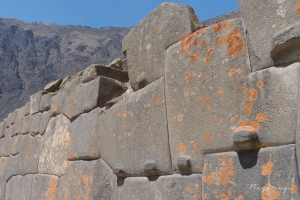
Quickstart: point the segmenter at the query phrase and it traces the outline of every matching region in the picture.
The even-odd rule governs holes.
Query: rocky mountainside
[[[82,26],[60,26],[52,24],[48,25],[41,23],[27,23],[13,19],[4,19],[0,18],[0,118],[4,118],[9,113],[29,100],[29,96],[44,88],[46,84],[56,79],[71,75],[76,73],[76,65],[78,71],[82,70],[94,63],[101,64],[105,64],[110,62],[117,57],[123,58],[121,50],[121,43],[124,36],[129,32],[130,28],[113,28],[109,27],[98,29]]]

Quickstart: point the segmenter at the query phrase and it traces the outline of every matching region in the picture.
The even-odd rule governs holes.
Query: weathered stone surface
[[[13,140],[11,136],[7,135],[5,137],[1,139],[2,141],[1,147],[2,149],[2,156],[9,156],[11,153],[11,148]]]
[[[46,85],[44,89],[44,91],[49,92],[56,92],[58,89],[63,80],[62,79],[58,79],[58,80],[53,81]]]
[[[81,81],[80,77],[77,77],[70,81],[71,82],[66,83],[64,94],[64,98],[63,113],[71,120],[75,119],[77,117],[81,114],[82,110],[82,88]]]
[[[57,197],[57,193],[59,181],[59,178],[56,176],[47,175],[43,175],[37,174],[38,175],[34,175],[32,185],[31,198],[29,199],[34,200],[53,200],[58,199]]]
[[[0,138],[4,137],[5,136],[6,126],[5,121],[4,121],[0,123]]]
[[[264,199],[284,199],[288,200],[293,199],[299,199],[299,180],[297,172],[297,167],[295,157],[295,145],[287,145],[283,146],[260,149],[259,151],[231,152],[205,155],[202,182],[202,199]]]
[[[251,3],[247,0],[238,0],[239,5],[239,9],[246,26],[248,34],[248,45],[252,69],[255,71],[268,67],[272,66],[276,63],[283,62],[286,60],[277,60],[278,58],[275,59],[275,63],[271,58],[270,53],[272,49],[271,39],[275,35],[284,30],[288,27],[295,23],[299,21],[300,17],[300,6],[299,1],[295,0],[283,0],[271,1],[267,3],[263,1],[251,1]],[[293,52],[294,56],[297,52]]]
[[[0,199],[3,200],[5,199],[6,187],[7,183],[6,185],[5,176],[5,170],[7,166],[7,158],[3,157],[0,157]]]
[[[300,54],[299,48],[300,44],[300,23],[290,26],[273,36],[271,40],[271,57],[275,65],[288,62],[297,60],[300,58],[299,54]]]
[[[129,78],[128,77],[128,73],[124,71],[119,70],[101,65],[93,64],[88,67],[88,68],[84,70],[83,76],[82,83],[85,83],[91,81],[100,75],[117,80],[124,83],[127,82],[128,82]]]
[[[100,116],[100,148],[101,156],[113,169],[115,174],[120,177],[133,176],[156,175],[171,174],[171,168],[168,137],[164,91],[164,78],[161,78],[143,89],[135,93],[133,93]],[[152,170],[145,170],[146,164],[150,160],[156,162],[156,167]]]
[[[30,175],[22,176],[13,176],[7,184],[6,195],[6,200],[31,200],[31,194],[33,179],[34,175],[28,174]]]
[[[122,186],[116,187],[115,198],[117,200],[130,200],[134,199],[153,200],[181,200],[183,199],[188,200],[201,199],[201,187],[202,175],[194,174],[193,175],[185,176],[178,175],[162,176],[158,177],[156,181],[151,181],[152,176],[151,178],[143,177],[134,177],[126,178]]]
[[[33,136],[37,135],[38,133],[39,135],[39,129],[41,117],[42,113],[38,113],[31,115],[30,121],[31,120],[30,130],[30,134]]]
[[[6,120],[6,125],[9,126],[14,124],[16,120],[18,110],[14,110],[13,112],[9,114]]]
[[[82,112],[88,112],[92,110],[97,107],[104,107],[106,103],[107,102],[112,99],[123,94],[126,90],[126,86],[122,83],[118,81],[102,76],[100,76],[89,82],[82,85],[82,90],[83,94],[82,99]]]
[[[39,173],[50,174],[60,176],[64,174],[67,165],[67,161],[70,149],[70,128],[71,122],[62,114],[61,114],[51,119],[44,134],[42,138],[42,147],[39,156],[39,160],[38,169]]]
[[[26,134],[30,133],[31,129],[31,115],[26,115],[28,116],[24,116],[22,120],[22,134]]]
[[[76,119],[71,125],[71,130],[70,134],[71,142],[69,159],[72,160],[89,159],[93,159],[100,158],[100,144],[99,117],[102,112],[102,108],[97,108],[87,114],[83,114]]]
[[[41,112],[48,111],[51,107],[51,96],[54,94],[52,93],[46,93],[42,95],[40,100],[39,111]]]
[[[43,135],[45,132],[49,122],[51,118],[51,111],[49,111],[41,113],[39,126],[38,133],[38,134]]]
[[[165,63],[166,49],[173,44],[188,34],[200,28],[200,24],[192,8],[186,5],[181,4],[163,3],[142,20],[137,26],[133,28],[123,40],[122,45],[122,51],[126,54],[128,67],[128,72],[131,85],[134,90],[140,89],[163,76],[165,72]]]
[[[108,165],[101,159],[97,160],[91,161],[70,161],[65,175],[61,179],[59,184],[58,195],[58,199],[64,199],[69,200],[81,198],[82,199],[108,200],[113,199],[114,193],[114,184],[116,179]]]
[[[39,154],[41,150],[41,136],[32,137],[32,136],[28,134],[29,135],[23,135],[21,140],[19,157],[18,162],[18,174],[21,175],[30,174],[34,174],[38,172],[38,168]]]
[[[15,155],[19,153],[20,152],[20,148],[22,139],[22,135],[18,135],[16,136],[15,136],[11,139],[13,140],[12,142],[11,151],[11,155]]]
[[[11,177],[14,176],[18,175],[18,158],[19,160],[18,156],[20,155],[14,155],[16,156],[11,156],[7,158],[7,165],[5,169],[5,179],[7,183]]]
[[[14,131],[15,133],[14,129],[14,125],[9,126],[6,130],[6,136],[12,137],[13,135],[14,137]]]
[[[119,96],[119,97],[113,99],[107,102],[106,101],[105,108],[107,110],[112,107],[112,106],[116,104],[120,101],[123,100],[123,96]]]
[[[227,151],[235,148],[233,141],[233,132],[246,104],[244,100],[243,86],[245,85],[246,77],[250,72],[249,56],[246,48],[245,35],[242,19],[232,19],[218,24],[203,28],[182,39],[177,43],[168,48],[166,60],[166,96],[167,100],[170,146],[172,158],[172,165],[175,173],[201,173],[203,162],[203,154],[210,152],[214,152]],[[185,160],[186,166],[181,165],[183,159]],[[190,157],[190,160],[185,158]]]
[[[30,113],[31,115],[36,113],[40,111],[39,110],[40,100],[43,92],[41,91],[37,92],[39,93],[34,94],[31,96],[30,97]]]
[[[15,133],[14,135],[22,134],[22,123],[23,117],[22,108],[20,109],[18,109],[18,115],[17,113],[16,121],[14,125],[15,129]]]
[[[52,116],[56,116],[63,113],[64,99],[64,91],[59,91],[57,94],[51,97],[51,113],[54,115]]]
[[[30,108],[31,104],[32,103],[28,102],[22,107],[22,115],[25,116],[29,115],[30,113]]]

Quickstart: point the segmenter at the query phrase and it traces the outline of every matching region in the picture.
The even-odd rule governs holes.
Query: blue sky
[[[133,26],[137,24],[156,7],[166,1],[160,0],[82,0],[0,0],[0,18],[15,18],[27,22],[38,22],[42,21],[46,24],[56,23],[54,24],[65,25],[69,24],[74,25],[83,25],[98,28],[107,26],[120,27],[124,27]],[[238,8],[236,0],[171,0],[168,2],[188,4],[193,7],[200,21],[203,21],[230,11],[236,10]]]

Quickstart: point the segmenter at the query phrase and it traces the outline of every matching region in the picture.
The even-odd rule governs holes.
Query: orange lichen
[[[251,26],[253,27],[257,24],[255,22],[252,22]]]
[[[235,120],[235,118],[233,117],[229,120],[233,123]]]
[[[210,48],[209,48],[206,53],[207,58],[208,57],[211,57],[214,53],[214,49]]]
[[[197,101],[199,101],[203,100],[202,99],[201,95],[200,97],[199,95],[197,99],[199,100]]]
[[[211,117],[211,115],[207,115],[207,118],[210,119]]]
[[[210,63],[210,58],[208,56],[203,62],[204,65],[206,65]]]
[[[58,104],[54,104],[53,106],[52,104],[52,109],[54,112],[57,111],[58,107]]]
[[[131,132],[129,132],[127,134],[129,138],[131,136]]]
[[[215,28],[213,28],[215,33],[220,32],[224,29],[229,27],[229,25],[235,20],[228,20],[220,22],[218,24],[213,27]]]
[[[220,162],[225,162],[226,160],[226,156],[222,156],[220,160]]]
[[[241,126],[237,128],[233,131],[235,132],[242,131],[248,131],[253,132],[251,131],[256,131],[254,127],[250,126]]]
[[[244,109],[244,113],[249,116],[250,114],[251,116],[253,104],[251,103],[249,103]]]
[[[263,122],[267,120],[267,118],[263,113],[259,113],[258,115],[257,113],[256,120],[258,122]]]
[[[197,46],[198,44],[198,40],[194,40],[193,45],[193,46]]]
[[[161,25],[157,30],[156,28],[156,33],[160,33],[162,31],[163,27]]]
[[[233,89],[236,89],[237,88],[237,84],[234,83],[232,86]]]
[[[69,181],[73,179],[74,175],[75,174],[71,171],[68,177],[68,179]]]
[[[241,73],[242,75],[242,70],[239,68],[235,69],[230,69],[228,72],[228,76],[232,77],[233,76],[236,74],[240,75]]]
[[[298,3],[298,5],[296,9],[297,14],[300,15],[300,3]]]
[[[177,117],[178,122],[182,122],[184,118],[184,114],[178,114]]]
[[[264,190],[262,192],[262,200],[275,200],[280,198],[280,192],[275,189],[271,184],[266,184],[268,185],[264,186]]]
[[[230,177],[233,176],[234,172],[234,167],[232,158],[230,158],[226,164],[226,161],[225,161],[221,163],[225,163],[224,164],[221,169],[221,171],[219,170],[216,171],[216,173],[219,179],[221,184],[224,185],[226,185],[230,183],[231,182]]]
[[[58,181],[57,183],[58,178],[56,177],[51,177],[50,182],[48,187],[48,191],[45,194],[46,197],[49,197],[46,199],[51,200],[55,200],[56,198],[56,193],[58,186]]]
[[[220,93],[220,95],[224,93],[224,90],[220,89],[218,92],[219,95]]]
[[[123,117],[126,117],[127,115],[127,111],[124,111],[123,113]]]
[[[204,138],[206,142],[210,142],[212,139],[210,134],[206,134],[204,137]]]
[[[211,101],[212,100],[208,97],[207,98],[206,96],[205,101],[208,105]]]
[[[255,101],[258,97],[258,91],[256,89],[252,88],[250,89],[249,90],[247,94],[247,97],[248,101],[253,102],[251,101]]]
[[[257,87],[260,89],[264,87],[264,82],[262,81],[258,81],[257,83]]]
[[[165,75],[165,73],[163,72],[161,72],[161,77],[164,77]]]
[[[290,193],[293,195],[298,193],[298,186],[293,182],[292,181],[290,188]]]
[[[189,71],[191,72],[187,72],[185,73],[186,79],[189,85],[190,84],[191,84],[196,77],[196,73],[193,71]]]
[[[221,119],[220,117],[219,122],[222,123],[223,121],[222,117]]]
[[[207,183],[211,185],[214,185],[215,183],[214,174],[212,173],[208,174],[210,175],[204,176],[203,175],[202,181],[203,183]]]
[[[156,98],[155,101],[156,104],[158,105],[160,102],[160,98]]]
[[[205,46],[207,44],[205,40],[204,39],[201,43],[201,46]]]
[[[221,38],[218,41],[219,44],[222,45],[226,43],[228,43],[227,52],[230,57],[232,57],[242,52],[245,48],[245,43],[242,39],[243,34],[242,33],[239,29],[232,29],[228,35]]]
[[[278,100],[276,103],[276,105],[280,105],[281,103],[282,102]]]
[[[206,32],[206,28],[203,28],[196,31],[197,32],[187,34],[185,37],[180,40],[181,50],[183,53],[187,53],[191,50],[194,40],[200,35]]]
[[[76,98],[72,98],[72,102],[74,105],[77,104],[77,99]]]
[[[122,140],[122,136],[118,136],[117,140],[118,138],[118,141],[121,141]]]
[[[241,88],[242,92],[248,92],[249,89],[247,88],[242,88],[242,90]]]
[[[123,145],[120,147],[123,149],[126,147]]]
[[[92,153],[93,155],[94,151],[94,149],[93,147],[90,151],[90,153]]]
[[[269,162],[268,162],[265,164],[261,166],[262,174],[263,176],[267,176],[272,174],[272,169],[274,165],[273,164],[270,160]]]
[[[200,52],[198,51],[195,53],[191,56],[190,55],[190,59],[194,62],[197,62],[195,61],[199,60]]]
[[[184,189],[191,194],[193,193],[193,190],[189,188]]]
[[[207,171],[207,167],[205,166],[204,165],[202,172],[205,173]]]
[[[243,200],[243,196],[242,195],[238,195],[240,196],[234,198],[234,200]]]
[[[183,154],[185,154],[187,150],[186,146],[182,143],[179,143],[178,146],[179,152]]]

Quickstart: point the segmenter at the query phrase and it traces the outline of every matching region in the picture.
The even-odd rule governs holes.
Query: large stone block
[[[43,135],[45,132],[47,127],[52,115],[51,111],[49,111],[41,113],[39,126],[38,133],[38,134]]]
[[[43,93],[42,91],[37,92],[39,93],[34,94],[31,96],[30,97],[30,113],[31,115],[39,112],[40,100]]]
[[[130,200],[134,199],[153,200],[189,200],[201,199],[201,194],[202,186],[201,188],[202,175],[196,174],[187,176],[175,175],[155,177],[134,177],[126,178],[122,186],[116,187],[115,200]]]
[[[40,121],[42,113],[36,113],[32,115],[31,116],[30,120],[31,120],[30,130],[30,134],[33,136],[37,135],[38,133],[39,135],[39,131]]]
[[[118,81],[103,76],[99,76],[92,81],[84,84],[82,86],[82,90],[83,94],[82,99],[82,112],[88,112],[92,110],[97,107],[104,107],[106,103],[116,97],[121,95],[122,94],[126,91],[126,86],[122,83]]]
[[[62,89],[61,91],[57,91],[59,92],[55,95],[51,97],[51,113],[54,115],[52,116],[56,116],[63,113],[64,105],[64,92]]]
[[[124,83],[127,82],[128,82],[128,73],[124,71],[119,70],[109,67],[108,67],[101,65],[93,64],[88,67],[88,68],[84,70],[83,74],[82,83],[85,83],[91,81],[100,75],[103,76],[117,80]]]
[[[6,125],[9,126],[14,124],[16,120],[18,110],[15,110],[11,113],[10,113],[6,119],[6,123],[7,121]]]
[[[6,195],[5,199],[8,200],[31,200],[31,194],[32,186],[34,175],[30,174],[29,175],[23,176],[15,176],[11,178],[7,184],[6,191]]]
[[[71,130],[70,135],[71,139],[70,160],[93,159],[100,158],[100,144],[99,117],[102,112],[102,108],[98,108],[86,114],[83,114],[76,119],[71,125]]]
[[[22,135],[18,135],[16,136],[15,136],[12,138],[13,142],[12,140],[11,151],[11,155],[15,155],[19,153],[20,152],[20,148],[22,139]]]
[[[6,187],[7,184],[5,180],[5,170],[7,167],[7,159],[9,158],[4,157],[0,157],[0,199],[3,200],[5,199]]]
[[[177,43],[168,48],[166,60],[166,92],[168,115],[168,123],[173,169],[175,173],[201,173],[204,154],[211,152],[219,152],[237,148],[233,144],[233,132],[245,106],[243,89],[246,81],[246,77],[250,72],[249,56],[247,51],[243,23],[242,19],[232,19],[227,21],[223,21],[215,25],[203,28],[182,39]]]
[[[18,158],[19,160],[18,156],[20,155],[14,155],[16,156],[11,156],[7,158],[7,167],[5,169],[5,179],[7,183],[13,175],[14,176],[18,175]]]
[[[18,109],[18,111],[15,124],[14,123],[15,131],[14,135],[17,135],[22,134],[22,124],[23,116],[24,116],[22,112],[22,108]]]
[[[298,0],[276,0],[268,2],[256,0],[251,1],[245,0],[238,0],[239,5],[239,9],[246,26],[248,35],[248,45],[251,64],[252,69],[255,71],[281,63],[286,61],[284,56],[282,60],[278,60],[276,56],[272,58],[270,53],[273,49],[272,48],[274,39],[276,39],[276,35],[300,20],[300,5]],[[296,51],[291,53],[295,55]],[[289,47],[293,48],[293,44]],[[297,47],[299,49],[299,42]]]
[[[67,117],[61,114],[53,118],[52,117],[42,138],[41,152],[40,150],[38,168],[39,173],[50,174],[54,175],[61,176],[65,173],[65,170],[67,165],[67,161],[70,149],[70,144],[71,140],[70,133],[70,128],[71,124]]]
[[[5,137],[1,139],[2,141],[1,145],[2,151],[2,156],[9,156],[11,153],[11,148],[13,140],[13,138],[8,135],[5,136]]]
[[[42,95],[40,100],[39,111],[41,112],[48,111],[51,107],[51,96],[54,94],[52,93],[43,93],[43,95]]]
[[[29,134],[31,130],[31,115],[26,115],[28,116],[24,116],[22,120],[22,134]]]
[[[58,199],[72,200],[75,199],[94,199],[112,200],[114,195],[114,183],[116,179],[108,165],[101,159],[97,160],[91,161],[70,161],[65,175],[61,179],[59,184],[58,195]]]
[[[72,120],[79,116],[82,112],[82,88],[81,81],[80,77],[77,77],[70,81],[71,82],[66,83],[64,94],[64,102],[63,113],[71,120]]]
[[[164,89],[164,78],[161,78],[143,89],[131,94],[100,116],[100,148],[101,156],[113,169],[115,174],[120,177],[135,176],[162,175],[171,173],[170,155],[168,141],[168,135]]]
[[[47,175],[43,175],[37,174],[38,175],[34,175],[32,185],[31,195],[30,199],[33,200],[53,200],[58,199],[57,197],[57,193],[59,181],[59,178],[56,176]]]
[[[38,172],[39,152],[40,154],[41,148],[41,136],[32,137],[31,135],[27,134],[28,135],[23,135],[21,140],[20,143],[20,150],[18,162],[18,174],[21,175],[30,174],[34,174]]]
[[[131,85],[134,90],[137,90],[162,77],[165,73],[165,64],[166,49],[173,44],[177,42],[182,38],[200,28],[199,22],[192,8],[186,5],[181,4],[163,3],[142,20],[142,21],[127,34],[123,40],[122,45],[122,51],[126,54],[128,67],[128,72]]]
[[[4,137],[5,136],[6,126],[5,121],[4,121],[0,123],[0,138]]]
[[[53,81],[46,85],[44,89],[44,91],[49,92],[56,92],[58,89],[63,80],[62,79],[58,79],[58,80]]]
[[[288,200],[293,199],[299,199],[299,181],[295,156],[295,145],[285,145],[285,146],[265,148],[255,151],[231,152],[205,155],[202,180],[202,199],[207,199],[211,200],[216,199],[275,199],[284,199]]]

